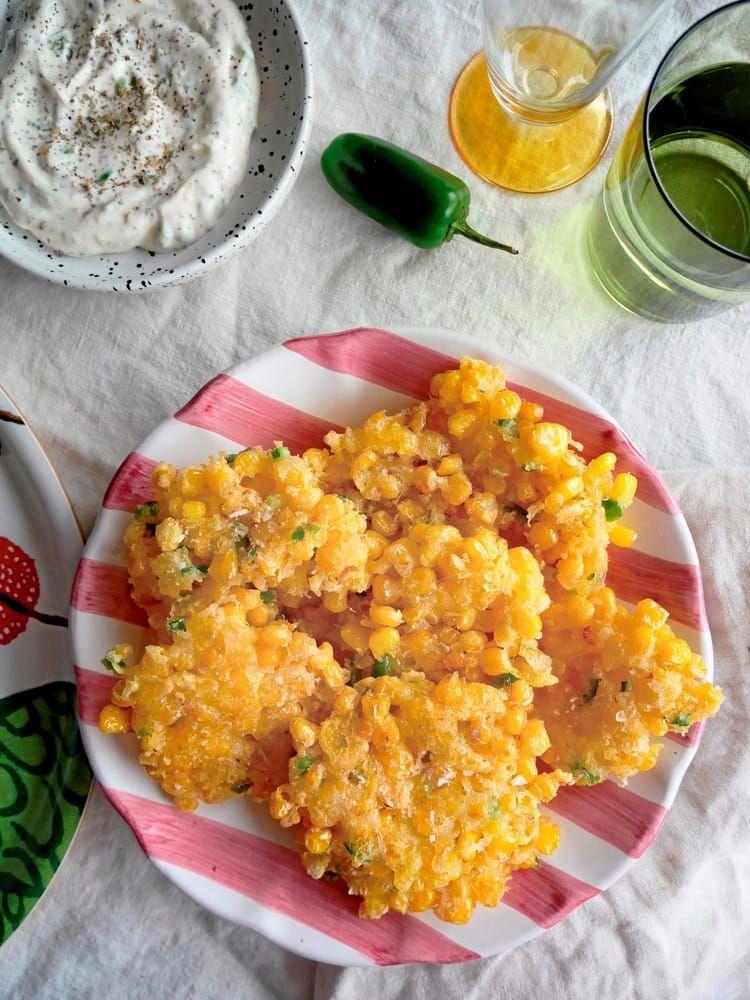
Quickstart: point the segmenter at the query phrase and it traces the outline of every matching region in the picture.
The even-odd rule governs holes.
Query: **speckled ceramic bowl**
[[[311,127],[312,81],[308,43],[289,0],[254,0],[253,4],[236,1],[246,21],[257,64],[261,83],[258,126],[252,140],[248,172],[244,182],[215,226],[195,244],[177,252],[155,253],[139,249],[117,254],[74,258],[50,249],[14,224],[0,206],[0,253],[28,271],[66,286],[103,291],[140,292],[186,281],[201,275],[246,247],[273,217],[294,184],[303,159]],[[14,0],[0,0],[0,42],[2,46],[7,11]]]

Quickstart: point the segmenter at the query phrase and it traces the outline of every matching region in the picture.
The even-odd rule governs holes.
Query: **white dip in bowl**
[[[192,244],[211,229],[243,181],[250,157],[250,139],[257,122],[259,83],[253,51],[243,17],[233,0],[30,0],[15,7],[0,62],[0,201],[13,221],[49,247],[71,256],[123,252],[138,246],[153,251],[174,251]]]

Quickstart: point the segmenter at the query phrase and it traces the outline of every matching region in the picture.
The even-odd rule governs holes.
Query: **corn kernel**
[[[530,421],[535,423],[541,420],[544,414],[543,406],[529,401],[523,401],[520,406],[518,415],[524,420]]]
[[[284,646],[289,644],[292,635],[292,631],[288,623],[284,621],[275,621],[268,624],[258,638],[258,641],[266,645],[279,645]]]
[[[290,734],[294,742],[297,749],[305,749],[314,745],[318,737],[318,730],[316,726],[301,716],[292,719],[290,723]]]
[[[457,454],[449,454],[441,459],[437,467],[437,473],[441,476],[450,476],[462,470],[463,466],[463,461],[461,456]]]
[[[333,613],[340,613],[347,609],[348,597],[346,590],[342,590],[337,592],[333,591],[326,594],[323,599],[323,606],[329,611]]]
[[[559,844],[560,836],[560,831],[556,824],[546,816],[542,815],[539,821],[539,831],[536,838],[536,847],[539,852],[546,856],[553,854],[556,850]]]
[[[489,676],[498,676],[504,673],[510,673],[510,659],[504,651],[496,646],[490,646],[481,653],[479,660],[483,672]]]
[[[457,506],[463,503],[470,497],[472,490],[472,484],[466,475],[462,472],[458,472],[448,478],[447,482],[441,487],[441,491],[447,502],[453,506]]]
[[[163,521],[156,526],[156,540],[162,552],[171,552],[176,550],[181,544],[185,536],[180,522],[175,517],[166,517]]]
[[[537,766],[533,756],[519,758],[517,769],[517,774],[521,777],[525,779],[526,783],[530,782],[537,776],[538,772]]]
[[[456,617],[456,627],[462,632],[472,629],[475,623],[477,614],[473,608],[464,608]]]
[[[613,615],[616,609],[617,605],[616,597],[612,589],[605,587],[598,591],[589,598],[595,606],[605,617],[609,617]]]
[[[460,439],[467,437],[469,435],[477,420],[477,415],[473,410],[464,409],[458,411],[450,416],[447,422],[448,430],[451,435]]]
[[[357,653],[362,653],[367,650],[371,634],[369,630],[359,625],[353,624],[347,624],[341,628],[340,636],[343,642]]]
[[[546,523],[535,521],[529,528],[527,536],[531,545],[543,552],[553,547],[558,541],[558,534],[554,527]]]
[[[533,689],[529,683],[523,678],[519,678],[510,686],[509,691],[510,698],[514,703],[529,707],[533,701]]]
[[[383,605],[373,604],[370,608],[370,618],[376,625],[385,626],[396,628],[403,622],[403,613],[390,605]]]
[[[540,756],[550,747],[550,743],[543,721],[536,719],[532,719],[527,722],[522,735],[521,745],[523,753],[532,757]]]
[[[328,829],[311,828],[306,832],[304,840],[305,847],[311,854],[318,855],[324,854],[329,849],[332,839],[332,832]]]
[[[475,630],[470,630],[463,633],[461,637],[461,644],[463,649],[468,653],[476,654],[484,650],[487,644],[487,638],[483,632]]]
[[[260,627],[266,624],[270,617],[270,612],[267,606],[263,604],[247,609],[246,616],[248,621],[252,626]]]
[[[203,501],[191,500],[183,501],[182,508],[182,518],[185,520],[194,521],[203,518],[206,514],[206,506]]]
[[[544,422],[535,425],[528,434],[527,443],[534,453],[544,459],[550,459],[560,457],[566,453],[570,443],[570,433],[568,429],[559,424]]]
[[[494,496],[490,493],[474,493],[465,503],[466,514],[472,520],[485,525],[491,525],[495,522],[498,512],[498,503]]]
[[[567,479],[560,484],[557,491],[567,500],[569,500],[580,494],[584,488],[584,483],[582,477],[578,476],[574,476]]]
[[[434,492],[438,485],[438,476],[434,469],[428,465],[424,465],[416,468],[412,474],[412,482],[416,489],[425,494],[430,494]]]
[[[669,613],[661,606],[651,599],[645,599],[638,602],[635,608],[634,613],[636,618],[653,628],[657,628],[666,623],[669,617]]]
[[[368,545],[369,555],[371,559],[377,559],[381,557],[387,545],[385,538],[375,531],[368,531],[365,535],[365,539]]]
[[[237,574],[238,569],[237,556],[234,550],[228,549],[215,555],[211,561],[209,568],[209,574],[217,583],[224,584]]]
[[[180,484],[183,496],[188,497],[194,497],[204,491],[205,487],[205,480],[203,472],[199,469],[190,466],[182,475]]]
[[[523,731],[526,720],[526,712],[523,706],[517,705],[509,707],[504,718],[504,723],[506,731],[512,735],[520,735]]]
[[[396,652],[399,646],[399,634],[397,629],[389,627],[379,627],[372,632],[369,638],[369,648],[376,660],[387,654],[392,655]]]
[[[492,420],[505,419],[511,419],[517,417],[521,409],[522,403],[521,399],[515,391],[507,389],[504,389],[499,392],[492,401],[490,408],[490,415]]]
[[[591,601],[581,596],[572,596],[566,601],[565,608],[567,613],[573,622],[579,625],[584,625],[592,618],[595,612],[595,608]]]
[[[621,473],[615,478],[611,492],[611,498],[623,505],[629,505],[633,500],[635,496],[637,488],[637,478],[633,475],[629,473]]]
[[[364,717],[370,721],[377,724],[383,723],[389,714],[391,705],[390,699],[385,695],[377,695],[369,693],[362,698],[362,712]]]
[[[378,575],[373,578],[372,583],[372,590],[374,599],[377,603],[386,605],[395,600],[400,596],[402,589],[402,584],[400,580],[392,576]],[[415,570],[415,575],[420,571]]]
[[[130,711],[110,704],[105,706],[101,710],[98,721],[98,727],[103,733],[112,734],[127,733],[130,729]]]
[[[605,452],[590,462],[586,470],[589,474],[589,479],[599,478],[604,476],[613,470],[617,462],[617,458],[615,454],[611,452]]]
[[[336,715],[345,716],[352,712],[358,701],[358,696],[356,691],[350,687],[344,687],[336,696],[333,706],[333,711]],[[324,729],[326,724],[324,722]]]
[[[611,542],[616,546],[626,548],[632,546],[638,536],[635,531],[620,524],[616,524],[610,531],[609,536]]]

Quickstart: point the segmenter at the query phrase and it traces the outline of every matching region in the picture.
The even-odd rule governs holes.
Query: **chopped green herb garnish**
[[[605,517],[607,522],[612,522],[617,520],[622,517],[623,513],[622,507],[617,501],[610,499],[605,499],[601,501],[605,512]]]
[[[685,728],[689,726],[691,722],[691,716],[687,713],[679,713],[672,718],[669,724],[681,728]]]
[[[167,629],[173,633],[186,631],[186,620],[183,616],[179,618],[172,619],[167,622]]]
[[[306,531],[314,534],[320,531],[320,526],[316,524],[312,523],[308,523],[304,526]]]
[[[236,794],[244,794],[250,789],[251,785],[248,783],[243,783],[231,787],[231,791]]]
[[[150,501],[139,505],[135,509],[134,516],[136,521],[142,521],[149,517],[158,517],[158,503],[155,501]]]
[[[252,560],[257,556],[258,550],[252,544],[248,535],[241,535],[235,542],[235,549],[242,554],[244,557]]]
[[[362,848],[351,842],[346,842],[344,845],[346,849],[353,859],[362,863],[363,864],[368,864],[370,860],[366,855]]]
[[[543,470],[543,466],[538,464],[528,463],[521,466],[522,470],[526,472],[538,472]]]
[[[592,700],[596,696],[599,686],[601,678],[594,677],[589,680],[589,685],[587,691],[581,696],[584,703]]]
[[[631,679],[626,679],[621,682],[620,689],[621,692],[624,693],[631,691],[633,685]]]
[[[304,539],[305,535],[305,528],[299,524],[294,530],[291,535],[291,539],[294,541],[300,541]]]
[[[141,740],[145,739],[151,735],[151,730],[145,727],[142,727],[136,732],[136,736]]]
[[[307,756],[303,756],[301,757],[297,757],[294,761],[294,767],[298,774],[302,775],[308,772],[313,762],[311,758]]]
[[[120,676],[124,671],[127,665],[125,659],[115,653],[115,647],[114,649],[109,650],[101,662],[107,669]]]
[[[278,459],[289,457],[290,453],[289,449],[283,446],[276,446],[271,452],[271,457],[275,460],[280,460]]]
[[[204,575],[208,572],[209,566],[207,565],[200,565],[196,566],[191,564],[180,568],[180,573],[185,576],[198,574],[200,575]]]
[[[375,661],[372,668],[372,677],[379,677],[394,674],[395,660],[390,654],[384,654],[382,657]]]
[[[129,88],[128,80],[124,77],[121,77],[116,80],[115,87],[117,93],[121,93]]]
[[[64,155],[72,155],[74,152],[74,147],[70,146],[67,146],[63,151]]]
[[[490,805],[487,809],[487,817],[491,820],[495,820],[499,817],[500,813],[500,809],[499,804],[496,802]]]
[[[260,595],[262,602],[266,604],[270,604],[274,602],[276,598],[275,590],[270,589],[268,590],[261,591]]]
[[[587,768],[582,762],[572,763],[570,767],[571,771],[576,779],[581,781],[586,784],[591,785],[597,784],[602,780],[600,776],[596,775]]]
[[[518,680],[519,680],[519,677],[509,672],[505,672],[493,678],[491,683],[496,687],[504,687],[509,686]]]
[[[277,495],[271,495],[267,497],[265,502],[266,506],[273,510],[278,510],[281,506],[283,501],[281,496]]]
[[[505,438],[514,438],[518,437],[518,422],[517,418],[511,418],[507,419],[500,419],[496,421],[497,426],[500,428]]]
[[[508,504],[504,505],[504,511],[507,513],[511,513],[518,518],[525,519],[527,518],[527,510],[520,505],[515,503],[513,504]]]
[[[111,170],[106,170],[100,174],[98,178],[97,177],[98,182],[104,182],[112,177],[113,171]]]
[[[346,501],[350,501],[350,498],[342,494],[337,494],[337,495],[341,500]]]
[[[236,453],[232,453],[225,456],[225,460],[231,467],[236,460],[238,456]]]

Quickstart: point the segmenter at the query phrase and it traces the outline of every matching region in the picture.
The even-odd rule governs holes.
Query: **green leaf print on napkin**
[[[91,781],[91,773],[83,751],[74,710],[75,686],[67,682],[53,682],[0,700],[0,944],[17,928],[49,883],[65,853],[80,818]]]

